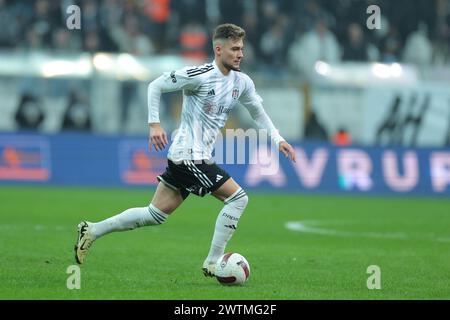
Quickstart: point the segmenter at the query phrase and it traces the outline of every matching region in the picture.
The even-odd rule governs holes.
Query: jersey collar
[[[215,58],[212,63],[214,68],[215,68],[217,72],[221,77],[228,78],[234,71],[235,70],[230,70],[230,72],[227,76],[223,74],[219,68],[218,67],[216,63]]]

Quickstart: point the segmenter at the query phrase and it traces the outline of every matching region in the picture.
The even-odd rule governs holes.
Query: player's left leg
[[[163,183],[159,183],[152,201],[149,206],[132,208],[126,210],[116,215],[99,222],[95,223],[83,221],[78,225],[78,238],[75,247],[75,255],[77,263],[82,264],[85,259],[89,249],[95,240],[111,232],[132,230],[139,227],[163,224],[167,218],[185,199],[181,191],[170,187]]]
[[[243,189],[231,178],[230,178],[215,191],[212,194],[221,201],[223,201],[224,205],[217,218],[213,237],[210,249],[208,255],[203,264],[203,271],[206,276],[213,276],[215,264],[219,257],[223,255],[227,244],[235,231],[239,220],[248,203],[248,197]]]

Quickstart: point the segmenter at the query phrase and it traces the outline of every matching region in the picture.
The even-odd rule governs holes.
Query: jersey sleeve
[[[271,138],[275,143],[278,146],[281,141],[285,141],[276,128],[264,109],[262,104],[263,100],[260,95],[256,91],[255,86],[252,80],[248,76],[245,79],[245,88],[240,98],[240,101],[243,106],[246,107],[257,126],[259,128],[267,130]]]
[[[159,123],[159,107],[161,95],[163,93],[181,90],[196,90],[201,84],[202,77],[192,75],[188,73],[190,69],[187,67],[182,69],[164,73],[159,77],[151,82],[148,87],[148,123]]]

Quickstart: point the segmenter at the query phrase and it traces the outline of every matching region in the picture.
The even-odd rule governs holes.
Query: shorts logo
[[[232,92],[232,97],[233,99],[237,99],[239,95],[239,90],[238,88],[234,88]]]
[[[216,182],[220,181],[223,177],[224,176],[219,175],[218,173],[216,177]]]

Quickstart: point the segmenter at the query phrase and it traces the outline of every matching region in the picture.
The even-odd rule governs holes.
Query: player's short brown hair
[[[222,24],[216,27],[214,31],[213,38],[213,44],[217,41],[230,39],[234,41],[237,40],[245,38],[246,32],[245,34],[245,30],[238,26],[230,23],[225,23],[227,24]]]

